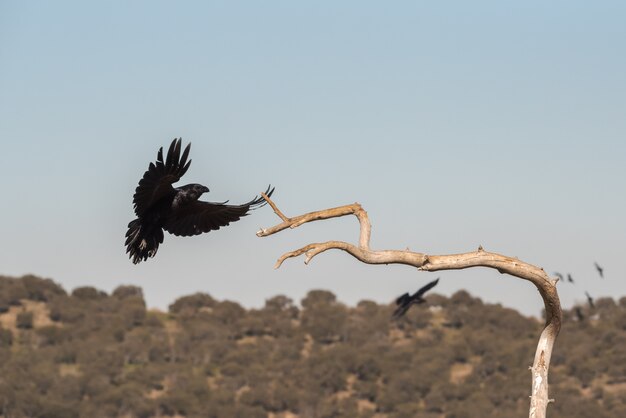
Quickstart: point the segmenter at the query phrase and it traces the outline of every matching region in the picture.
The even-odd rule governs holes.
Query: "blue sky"
[[[325,253],[307,266],[293,259],[276,272],[271,268],[279,255],[313,241],[358,239],[355,219],[340,219],[310,225],[261,240],[254,232],[279,221],[268,207],[223,230],[188,239],[167,236],[156,258],[134,267],[123,252],[125,225],[133,218],[131,201],[135,186],[160,146],[167,146],[175,136],[192,143],[192,165],[183,182],[199,182],[211,188],[207,200],[245,202],[271,183],[277,186],[275,200],[287,216],[358,201],[367,209],[373,224],[372,247],[376,249],[406,248],[436,254],[471,251],[481,244],[488,250],[514,256],[552,271],[571,272],[577,283],[558,287],[564,306],[584,301],[584,294],[626,296],[626,275],[623,263],[626,246],[626,55],[624,51],[626,5],[622,2],[400,2],[388,3],[363,1],[331,2],[34,2],[0,1],[0,176],[3,192],[0,226],[0,275],[33,273],[56,280],[68,289],[89,284],[109,291],[121,284],[141,285],[151,306],[164,308],[177,297],[200,290],[250,306],[261,306],[266,298],[284,293],[298,301],[310,288],[330,289],[346,304],[369,298],[383,303],[436,277],[404,266],[365,266],[343,253]],[[440,273],[439,293],[450,294],[463,287],[479,297],[537,315],[541,309],[541,299],[531,284],[484,269]],[[598,279],[592,262],[604,265],[606,280]]]

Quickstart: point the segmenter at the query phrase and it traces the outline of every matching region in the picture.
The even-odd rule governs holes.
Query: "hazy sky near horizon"
[[[0,0],[0,175],[2,191],[0,227],[0,274],[16,276],[31,273],[54,279],[68,289],[89,284],[108,291],[123,283],[143,287],[149,306],[164,308],[178,296],[200,291],[255,307],[271,296],[283,293],[298,301],[311,289],[328,289],[349,305],[366,298],[384,303],[439,276],[437,292],[449,295],[462,288],[481,298],[537,315],[543,304],[532,284],[483,269],[424,274],[406,266],[367,266],[340,252],[323,253],[306,266],[298,259],[288,260],[279,271],[272,268],[279,255],[311,242],[335,240],[357,241],[358,225],[354,218],[323,221],[261,239],[254,232],[280,222],[267,206],[225,229],[189,239],[167,235],[156,258],[135,266],[127,258],[123,244],[127,224],[133,217],[132,196],[138,181],[160,148],[178,136],[191,143],[192,166],[181,183],[200,182],[212,190],[205,200],[245,202],[273,183],[276,203],[288,216],[359,201],[371,216],[373,249],[409,249],[434,254],[466,252],[478,247],[519,258],[553,272],[571,273],[577,283],[558,285],[564,307],[584,300],[584,295],[621,297],[626,294],[626,193],[626,3],[621,1],[435,2],[289,2],[39,1],[29,2]],[[604,265],[606,279],[599,279],[592,263]]]

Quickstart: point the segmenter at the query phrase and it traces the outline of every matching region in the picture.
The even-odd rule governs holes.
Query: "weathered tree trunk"
[[[548,396],[548,372],[553,346],[560,329],[562,313],[556,286],[558,279],[550,279],[543,269],[521,261],[516,258],[488,252],[479,246],[476,251],[461,254],[439,255],[431,255],[405,250],[390,250],[374,251],[369,248],[371,226],[367,213],[358,203],[309,213],[291,218],[286,217],[269,197],[262,195],[281,219],[281,223],[269,228],[258,231],[257,236],[264,237],[274,234],[288,228],[292,229],[309,222],[355,214],[360,224],[359,246],[341,241],[329,241],[321,243],[311,243],[299,249],[284,254],[276,261],[275,268],[279,268],[286,259],[304,254],[306,265],[315,256],[329,249],[337,249],[345,251],[362,262],[370,264],[404,264],[413,266],[422,271],[434,271],[463,269],[473,267],[488,267],[513,276],[530,281],[536,286],[544,301],[546,316],[546,324],[540,337],[532,367],[532,387],[530,402],[529,418],[545,418],[548,403],[552,401]]]

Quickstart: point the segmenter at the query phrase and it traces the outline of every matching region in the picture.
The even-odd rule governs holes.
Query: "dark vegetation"
[[[270,298],[262,309],[247,310],[232,301],[220,301],[201,293],[177,299],[166,313],[146,309],[141,289],[131,286],[118,287],[111,295],[91,287],[78,288],[69,294],[52,281],[29,276],[18,279],[0,277],[0,417],[5,418],[112,418],[186,417],[295,418],[421,417],[426,418],[527,417],[530,374],[526,367],[531,364],[542,323],[500,306],[485,304],[461,290],[449,298],[433,294],[426,297],[427,303],[414,307],[398,322],[390,319],[394,307],[363,300],[354,308],[339,303],[330,291],[310,291],[299,306],[283,295]],[[580,316],[565,310],[563,327],[555,348],[551,372],[551,397],[557,398],[549,412],[551,417],[626,417],[626,299],[597,298],[594,309],[581,305]]]

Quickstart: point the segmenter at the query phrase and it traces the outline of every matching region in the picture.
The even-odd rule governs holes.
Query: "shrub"
[[[33,326],[33,313],[29,311],[24,311],[17,314],[16,322],[16,326],[21,329],[31,329]]]

